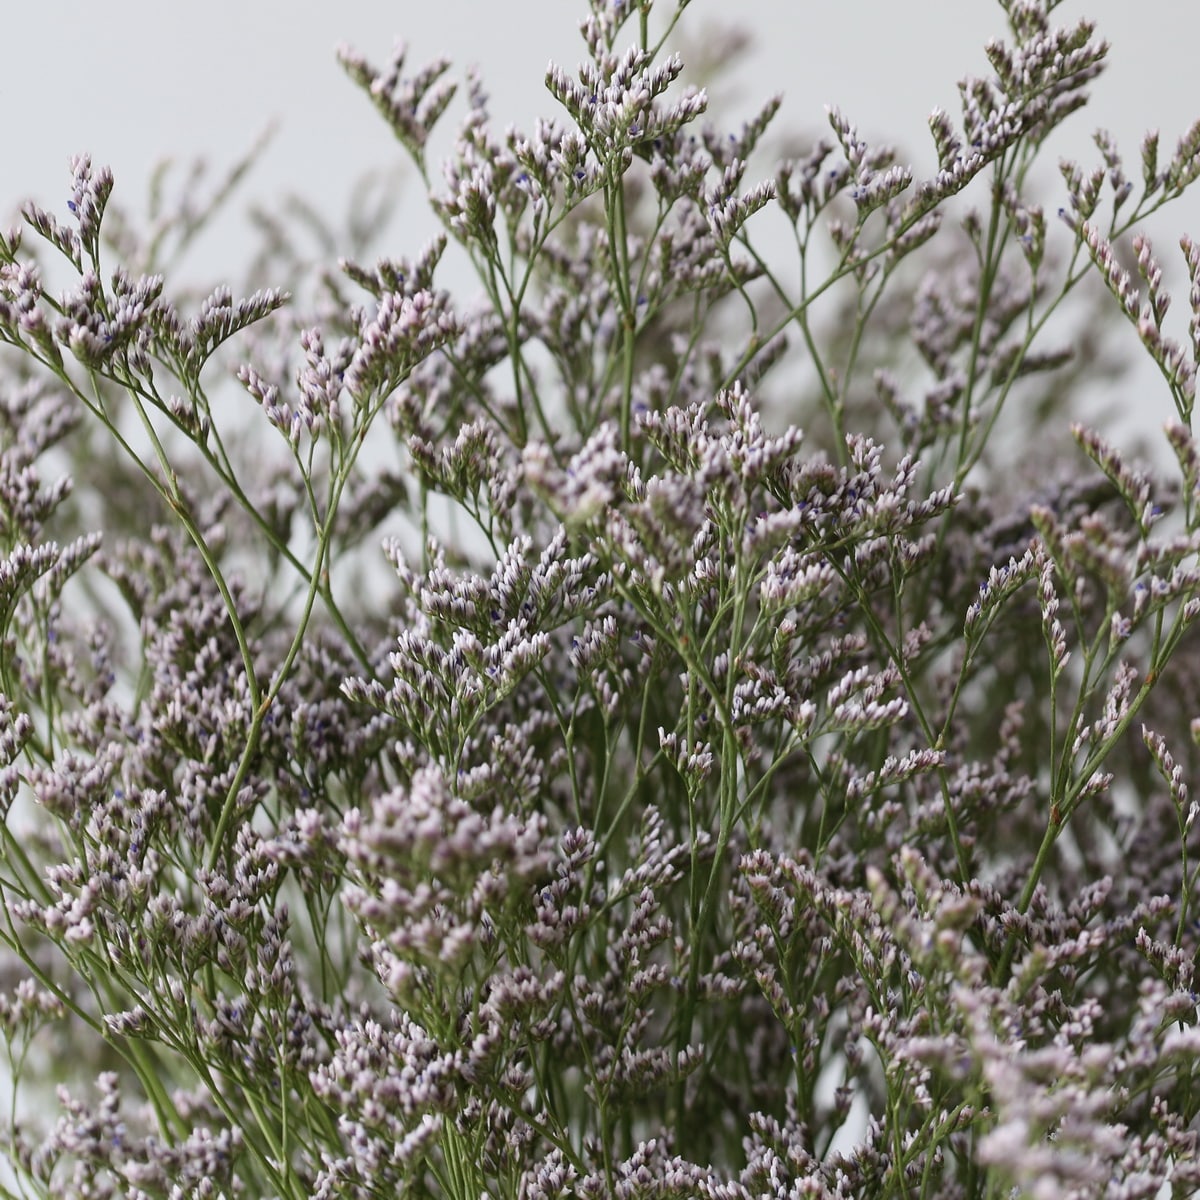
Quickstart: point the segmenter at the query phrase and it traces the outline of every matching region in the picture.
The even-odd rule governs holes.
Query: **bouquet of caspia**
[[[1173,336],[1163,266],[1139,227],[1200,175],[1200,124],[1167,157],[1149,135],[1133,180],[1107,135],[1094,168],[1064,163],[1062,221],[1049,221],[1028,180],[1049,133],[1082,105],[1107,51],[1087,22],[1055,28],[1053,0],[1002,4],[1007,34],[987,46],[990,74],[960,84],[961,116],[931,115],[938,170],[923,178],[833,110],[827,136],[772,164],[777,99],[730,133],[674,48],[686,6],[590,3],[580,69],[547,72],[552,119],[498,135],[475,77],[441,179],[430,149],[457,101],[444,60],[411,74],[402,49],[383,70],[349,49],[340,58],[409,153],[445,232],[413,257],[325,264],[265,255],[263,290],[192,297],[157,270],[170,223],[143,239],[114,210],[112,173],[76,157],[66,215],[29,206],[0,243],[0,1017],[12,1083],[0,1194],[50,1197],[859,1197],[1189,1195],[1198,1187],[1194,776],[1199,745],[1200,469],[1192,426],[1200,332],[1200,250],[1183,239],[1189,314]],[[1057,313],[1130,325],[1175,405],[1156,473],[1086,423],[1094,387],[1112,371]],[[440,286],[451,241],[479,274],[481,298],[464,304]]]

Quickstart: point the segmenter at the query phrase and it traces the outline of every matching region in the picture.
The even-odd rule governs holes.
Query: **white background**
[[[27,196],[57,210],[65,206],[68,156],[83,149],[112,166],[125,204],[140,203],[151,166],[165,155],[185,161],[204,155],[217,168],[234,160],[273,119],[280,130],[249,181],[248,194],[269,205],[296,191],[329,214],[341,214],[352,185],[364,171],[400,163],[404,156],[366,100],[343,74],[332,53],[338,42],[349,42],[381,64],[398,36],[408,41],[412,65],[445,53],[459,68],[478,63],[492,97],[495,123],[526,126],[553,106],[542,83],[549,58],[571,69],[583,55],[577,28],[583,0],[400,0],[341,0],[337,3],[272,0],[127,0],[16,4],[0,2],[4,51],[0,82],[0,215],[7,218]],[[736,19],[757,41],[750,62],[740,73],[739,115],[776,90],[786,95],[777,127],[824,130],[824,104],[838,104],[869,134],[893,142],[920,161],[929,153],[925,119],[935,104],[957,114],[957,79],[989,72],[982,43],[1004,30],[1004,15],[996,0],[742,0],[736,5],[693,0],[680,25],[709,52],[721,52],[720,24]],[[1054,16],[1065,24],[1089,15],[1112,44],[1108,70],[1094,87],[1094,99],[1054,151],[1089,155],[1088,135],[1099,124],[1116,133],[1133,167],[1143,130],[1161,126],[1164,155],[1200,111],[1197,65],[1200,7],[1173,0],[1064,0]],[[1200,230],[1200,201],[1173,216],[1170,228]]]

